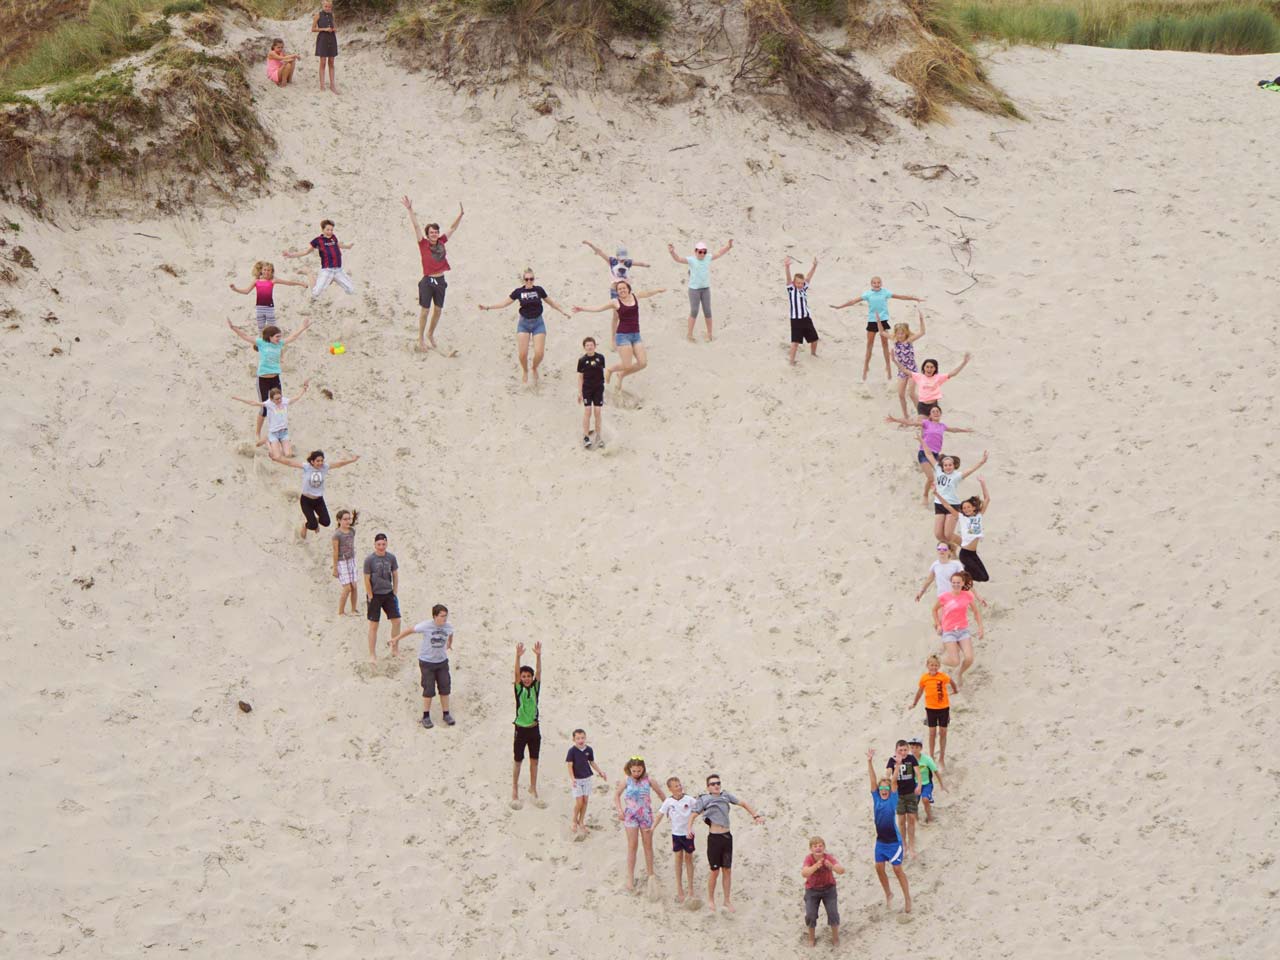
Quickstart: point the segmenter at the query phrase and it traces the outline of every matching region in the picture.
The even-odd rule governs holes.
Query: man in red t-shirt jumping
[[[446,246],[450,236],[456,232],[463,216],[463,206],[459,204],[459,214],[450,227],[448,234],[441,233],[438,223],[428,223],[424,232],[420,228],[409,196],[402,196],[402,202],[409,214],[415,240],[418,245],[422,266],[423,276],[419,283],[419,301],[420,307],[418,351],[424,351],[437,346],[433,336],[444,304],[447,284],[444,274],[451,269],[447,259]],[[428,314],[430,309],[430,321],[428,327]]]

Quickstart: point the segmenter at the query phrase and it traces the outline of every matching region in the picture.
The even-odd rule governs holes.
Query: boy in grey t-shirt
[[[451,692],[451,675],[449,667],[448,655],[452,648],[454,629],[448,622],[448,608],[440,603],[432,607],[432,619],[418,623],[412,629],[401,634],[392,636],[391,643],[397,650],[399,641],[415,633],[422,635],[418,657],[423,695],[423,713],[421,725],[430,730],[434,725],[430,717],[431,702],[438,690],[443,710],[443,721],[451,727],[456,722],[449,711],[449,696]]]
[[[374,552],[365,558],[363,569],[363,578],[367,596],[368,644],[370,662],[376,662],[377,629],[382,613],[386,613],[391,624],[391,656],[398,656],[398,642],[395,636],[400,633],[401,616],[398,604],[398,564],[395,555],[387,551],[387,535],[379,532],[374,539]]]
[[[710,829],[707,839],[707,854],[710,871],[708,882],[708,904],[711,910],[715,910],[715,889],[717,876],[723,876],[723,899],[725,910],[735,912],[731,902],[731,876],[733,852],[733,841],[730,829],[730,805],[740,805],[753,817],[753,823],[761,823],[765,819],[745,801],[722,789],[720,775],[712,774],[705,779],[709,792],[698,797],[692,808],[693,815],[702,814]],[[692,820],[689,835],[693,835]]]

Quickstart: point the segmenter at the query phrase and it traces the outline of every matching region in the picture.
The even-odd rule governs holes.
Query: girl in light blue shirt
[[[689,271],[688,291],[690,307],[687,336],[688,341],[694,341],[693,331],[699,310],[704,314],[706,328],[705,339],[709,342],[713,339],[710,283],[709,279],[710,263],[724,255],[732,249],[734,240],[730,239],[724,247],[713,255],[709,254],[707,244],[701,241],[696,244],[693,257],[682,258],[676,254],[673,244],[668,244],[668,251],[674,262],[687,264]]]
[[[893,379],[889,342],[890,319],[888,308],[888,300],[895,299],[923,302],[924,298],[906,294],[896,294],[884,288],[880,276],[873,276],[870,282],[870,288],[859,297],[839,305],[831,305],[833,309],[842,309],[866,302],[868,309],[868,318],[866,327],[867,337],[862,380],[866,381],[876,338],[880,336],[883,352],[887,379]]]

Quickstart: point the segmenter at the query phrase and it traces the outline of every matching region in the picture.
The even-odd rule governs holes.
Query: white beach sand
[[[901,130],[885,145],[846,144],[726,105],[721,91],[664,111],[565,90],[553,116],[537,116],[517,88],[470,97],[355,47],[339,59],[340,99],[314,92],[311,58],[288,93],[253,78],[279,146],[276,195],[177,219],[40,221],[9,208],[37,265],[0,296],[17,310],[2,335],[6,583],[0,713],[6,773],[0,811],[0,954],[10,957],[778,957],[804,954],[799,868],[813,832],[850,868],[840,883],[845,955],[952,957],[1260,957],[1277,935],[1277,656],[1271,635],[1277,527],[1265,457],[1276,450],[1275,99],[1253,89],[1274,60],[1066,48],[996,52],[992,76],[1029,117],[1025,123],[956,111],[954,125]],[[905,710],[933,639],[926,602],[911,602],[934,551],[910,434],[881,423],[898,405],[881,378],[860,384],[864,313],[826,308],[862,292],[870,275],[927,299],[929,330],[916,355],[973,362],[944,392],[948,422],[977,428],[952,447],[971,463],[989,449],[988,634],[952,719],[948,789],[910,867],[915,913],[885,912],[871,868],[872,828],[863,753],[925,728]],[[328,539],[296,543],[298,474],[243,452],[253,415],[225,397],[253,390],[251,353],[224,325],[250,322],[251,301],[228,290],[251,266],[309,241],[324,216],[336,220],[358,296],[330,289],[285,361],[286,394],[310,376],[313,392],[290,417],[296,447],[363,457],[329,478],[329,508],[359,507],[359,554],[385,529],[399,560],[406,625],[442,601],[452,609],[455,728],[422,731],[414,656],[368,671],[363,618],[336,619]],[[660,902],[620,893],[625,842],[603,791],[592,798],[589,841],[570,844],[563,754],[580,724],[613,782],[631,752],[692,787],[712,771],[769,817],[762,827],[737,814],[734,919],[675,909],[668,831],[655,834]],[[603,303],[607,276],[582,239],[652,262],[637,284],[672,288],[641,311],[650,364],[605,411],[606,452],[581,450],[574,366],[583,335],[605,336],[608,315],[552,315],[542,388],[521,389],[513,349],[515,316],[475,310],[504,296],[526,263],[560,303]],[[545,643],[542,791],[550,806],[509,810],[512,645]],[[414,196],[422,219],[448,223],[464,202],[438,354],[414,355],[419,268],[400,194]],[[737,243],[712,271],[718,342],[686,344],[684,274],[664,248]],[[822,259],[811,293],[822,356],[789,369],[781,259]],[[960,231],[971,238],[977,285],[966,291],[950,250]],[[278,289],[278,312],[289,328],[307,314],[305,291]],[[903,166],[946,163],[956,175],[923,182]]]

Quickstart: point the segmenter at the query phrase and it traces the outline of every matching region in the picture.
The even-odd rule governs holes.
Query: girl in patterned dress
[[[648,778],[644,758],[636,756],[629,758],[624,768],[624,779],[620,781],[615,789],[615,809],[626,830],[628,850],[627,860],[626,889],[630,892],[635,891],[634,880],[638,841],[643,840],[647,879],[654,877],[654,859],[652,839],[654,820],[651,797],[651,792],[656,793],[660,801],[665,801],[666,797],[660,786]]]
[[[898,323],[893,325],[893,355],[899,367],[898,378],[898,395],[901,406],[903,419],[908,417],[908,410],[905,392],[910,389],[913,403],[917,402],[915,382],[909,377],[909,373],[918,372],[913,343],[925,335],[926,327],[922,312],[917,305],[916,311],[920,326],[919,332],[913,334],[908,324]]]

